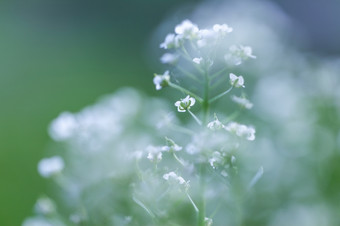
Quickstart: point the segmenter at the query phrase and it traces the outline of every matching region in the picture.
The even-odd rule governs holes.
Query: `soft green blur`
[[[121,86],[133,86],[153,94],[152,75],[153,71],[147,64],[144,58],[145,47],[152,32],[172,9],[183,2],[179,0],[155,1],[37,1],[12,2],[0,2],[0,101],[1,105],[0,116],[0,176],[1,180],[0,193],[0,225],[19,225],[23,219],[31,214],[33,205],[37,197],[47,189],[45,181],[39,177],[36,168],[37,162],[43,157],[50,140],[47,134],[47,127],[50,121],[64,110],[76,111],[91,103],[104,94],[111,93]]]

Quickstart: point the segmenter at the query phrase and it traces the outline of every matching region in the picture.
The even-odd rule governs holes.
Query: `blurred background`
[[[160,42],[150,44],[154,31],[170,16],[179,22],[183,19],[182,15],[191,13],[201,1],[187,0],[157,0],[139,1],[135,0],[105,1],[49,1],[33,0],[24,2],[18,1],[1,1],[0,6],[0,135],[0,225],[19,225],[32,211],[32,207],[37,197],[48,190],[46,182],[38,175],[36,166],[50,142],[47,132],[48,125],[59,113],[66,110],[75,112],[92,103],[105,94],[111,93],[123,86],[131,86],[141,90],[150,95],[156,96],[151,75],[160,68],[153,68],[152,60],[147,59],[149,51],[162,53],[158,48]],[[340,12],[340,2],[336,0],[316,1],[273,0],[289,17],[298,32],[291,35],[291,39],[305,40],[300,44],[300,51],[319,56],[335,57],[340,54],[340,28],[338,24]],[[216,6],[229,1],[214,1]],[[181,9],[181,14],[176,18],[177,9]],[[321,109],[326,111],[325,116],[333,110]]]

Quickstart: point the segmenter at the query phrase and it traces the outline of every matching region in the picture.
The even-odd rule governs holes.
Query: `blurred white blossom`
[[[163,89],[162,88],[167,86],[170,80],[170,78],[169,71],[165,71],[163,75],[161,75],[155,74],[154,79],[153,77],[153,82],[156,87],[156,91],[157,90]]]
[[[164,53],[160,59],[160,61],[164,64],[175,64],[179,57],[178,55],[170,53],[165,53],[165,55]]]
[[[250,109],[254,106],[253,105],[249,100],[244,97],[238,97],[234,95],[232,96],[231,97],[232,101],[238,104],[244,108],[249,109]]]
[[[46,158],[42,159],[38,164],[38,171],[40,174],[42,176],[47,178],[59,173],[64,169],[64,163],[63,159],[59,156],[52,156],[54,157]]]
[[[252,54],[252,48],[248,46],[238,45],[240,46],[234,45],[232,45],[229,49],[229,53],[225,54],[225,56],[224,57],[227,62],[228,63],[236,65],[240,65],[243,61],[249,59],[247,58],[251,58],[255,59],[257,57],[253,55]]]
[[[199,29],[198,29],[197,25],[193,24],[192,22],[188,20],[183,20],[181,24],[178,24],[175,28],[175,33],[179,35],[181,35],[181,37],[188,39],[192,39],[197,37]]]
[[[226,130],[230,132],[234,133],[238,136],[246,138],[246,139],[251,141],[255,140],[255,132],[256,132],[254,128],[241,124],[234,122],[229,122],[225,127]]]

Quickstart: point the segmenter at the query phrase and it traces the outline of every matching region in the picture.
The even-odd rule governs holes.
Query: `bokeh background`
[[[46,182],[38,175],[36,167],[38,161],[44,156],[44,152],[50,143],[47,131],[48,123],[61,112],[66,110],[75,112],[92,103],[105,94],[111,93],[123,86],[131,86],[141,90],[150,95],[156,96],[152,82],[152,75],[155,71],[147,57],[151,47],[157,52],[158,44],[149,45],[153,33],[167,17],[175,15],[180,7],[182,15],[186,12],[190,13],[200,1],[188,0],[154,0],[140,1],[136,0],[98,1],[49,1],[33,0],[24,2],[18,1],[1,1],[0,6],[0,164],[0,225],[20,225],[23,219],[31,214],[33,204],[38,196],[48,190]],[[340,54],[340,2],[336,0],[312,1],[276,0],[275,2],[288,14],[298,29],[297,40],[304,36],[301,51],[321,56],[336,56]],[[178,22],[184,19],[178,15]],[[223,1],[215,1],[215,5]]]

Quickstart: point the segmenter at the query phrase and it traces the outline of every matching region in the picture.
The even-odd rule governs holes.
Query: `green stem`
[[[151,217],[153,219],[155,218],[155,214],[143,204],[140,200],[133,196],[133,198],[132,196],[134,202],[137,204],[148,213]]]
[[[194,74],[191,73],[186,71],[186,70],[179,66],[177,66],[177,69],[184,74],[190,78],[201,84],[202,82],[201,80],[197,78]]]
[[[198,221],[198,226],[205,226],[205,196],[204,198],[205,190],[205,185],[204,176],[203,167],[205,167],[201,165],[199,170],[200,170],[199,174],[200,186],[200,199],[199,204]]]
[[[226,71],[227,71],[227,68],[224,68],[219,71],[210,76],[211,80],[212,80],[216,78]]]
[[[199,125],[202,125],[202,123],[194,113],[192,113],[188,108],[188,111],[195,120]]]
[[[168,83],[169,86],[178,90],[187,94],[188,95],[189,95],[193,97],[199,102],[201,103],[203,100],[202,98],[190,91],[178,85],[171,82]]]
[[[173,155],[176,160],[177,161],[184,167],[185,167],[185,163],[180,159],[179,159],[177,155],[173,152]]]
[[[194,208],[196,213],[199,213],[199,210],[197,206],[194,202],[191,197],[188,193],[187,191],[186,194],[187,196]]]
[[[208,117],[209,111],[209,88],[210,82],[209,77],[207,71],[205,71],[204,75],[205,79],[204,94],[203,103],[202,101],[203,118],[203,123],[206,124],[207,124]]]
[[[232,90],[233,86],[232,85],[229,89],[222,93],[214,97],[209,100],[209,103],[211,103],[217,100],[222,97],[228,93]]]

